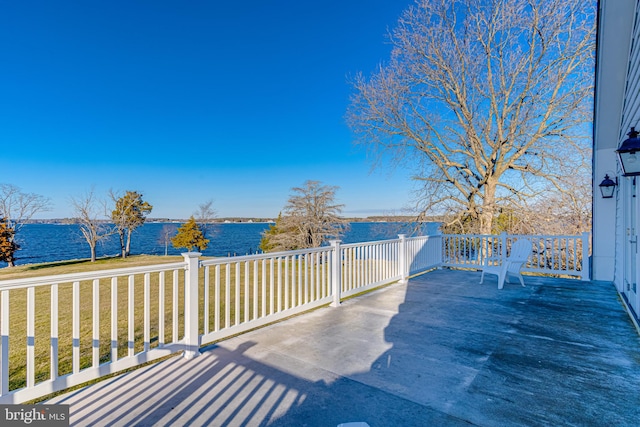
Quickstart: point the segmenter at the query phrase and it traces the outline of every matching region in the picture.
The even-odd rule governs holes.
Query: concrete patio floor
[[[190,362],[178,356],[55,398],[47,402],[70,404],[71,425],[114,426],[136,425],[287,426],[335,426],[341,423],[361,421],[373,426],[537,426],[637,426],[640,419],[640,337],[620,304],[612,283],[525,277],[526,288],[510,282],[499,292],[494,275],[479,286],[480,272],[437,270],[411,279],[407,285],[396,284],[347,301],[337,308],[324,308],[203,348],[200,356]]]

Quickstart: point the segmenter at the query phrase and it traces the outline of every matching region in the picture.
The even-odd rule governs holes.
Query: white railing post
[[[0,306],[1,310],[0,319],[1,324],[0,327],[0,377],[0,395],[6,395],[9,391],[9,336],[10,330],[9,325],[10,319],[9,306],[9,291],[3,289],[0,293]]]
[[[581,278],[584,282],[590,280],[590,267],[589,246],[589,242],[590,232],[583,232],[582,235],[581,261]]]
[[[333,307],[338,307],[341,302],[341,295],[342,259],[341,240],[332,240],[331,245],[333,248],[333,255],[331,261],[331,279],[333,299],[332,303],[330,305]]]
[[[199,341],[198,320],[199,316],[198,309],[198,289],[199,257],[201,253],[194,252],[182,253],[186,263],[185,290],[184,330],[185,334],[184,338],[185,348],[183,356],[186,359],[191,359],[199,356]]]
[[[399,245],[398,264],[399,262],[399,272],[401,277],[399,283],[407,283],[408,279],[410,266],[407,265],[407,244],[406,235],[400,233],[398,236],[400,240]]]
[[[500,265],[504,265],[508,255],[507,252],[507,234],[504,230],[500,235],[500,252],[501,250],[500,259],[501,261]]]

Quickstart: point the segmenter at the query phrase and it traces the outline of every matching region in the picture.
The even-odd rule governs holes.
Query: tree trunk
[[[91,258],[91,262],[95,262],[96,260],[96,246],[95,242],[92,244],[90,244]]]
[[[132,232],[132,231],[130,227],[127,231],[127,240],[126,244],[125,257],[130,255],[131,234]]]
[[[126,258],[125,244],[124,239],[124,230],[118,230],[119,238],[120,239],[121,255],[122,258]]]
[[[489,179],[485,185],[484,200],[483,198],[482,210],[479,215],[479,220],[480,224],[479,233],[487,235],[492,233],[492,224],[496,208],[495,199],[497,184],[497,180],[493,179]]]

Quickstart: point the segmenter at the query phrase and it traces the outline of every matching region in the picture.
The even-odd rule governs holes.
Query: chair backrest
[[[509,261],[515,263],[525,263],[531,254],[532,250],[532,244],[530,240],[526,239],[519,239],[514,242],[511,248],[510,254],[507,259]]]

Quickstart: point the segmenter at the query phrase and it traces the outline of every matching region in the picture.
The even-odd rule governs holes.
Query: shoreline
[[[370,216],[368,217],[343,217],[342,219],[348,222],[361,223],[415,223],[416,216]],[[260,217],[222,217],[220,218],[214,218],[211,223],[214,224],[226,224],[231,223],[248,224],[253,223],[262,224],[275,223],[276,217],[271,218],[269,217],[264,218]],[[42,219],[32,219],[23,222],[25,224],[60,224],[65,225],[78,223],[74,218],[46,218]],[[185,223],[189,219],[161,218],[147,218],[145,223],[161,223],[180,224]],[[422,222],[424,223],[431,222],[439,222],[439,219],[434,217]],[[111,223],[111,219],[105,219],[98,221],[104,223]]]

